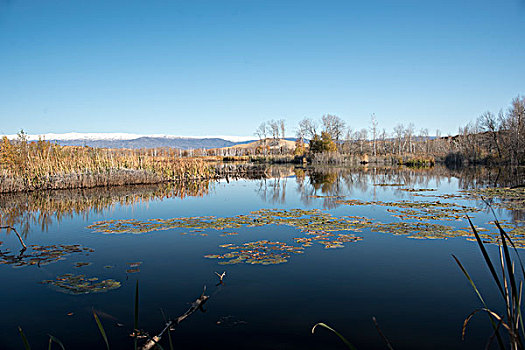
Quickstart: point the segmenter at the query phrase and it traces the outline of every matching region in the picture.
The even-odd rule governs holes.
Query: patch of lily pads
[[[88,266],[92,264],[91,262],[75,262],[74,265],[75,268],[82,268],[80,267]]]
[[[0,264],[4,264],[11,265],[15,267],[31,266],[35,265],[39,267],[45,265],[59,261],[65,260],[65,256],[76,253],[90,253],[95,251],[92,248],[84,247],[78,244],[68,245],[61,244],[57,245],[42,246],[38,245],[28,245],[27,249],[16,252],[11,252],[8,248],[5,252],[0,250]]]
[[[112,279],[108,279],[100,281],[98,277],[93,277],[89,278],[83,275],[76,275],[69,273],[58,276],[53,280],[45,280],[40,283],[55,286],[60,291],[68,294],[72,294],[76,295],[80,294],[101,293],[120,288],[122,283]]]
[[[525,210],[525,187],[510,188],[508,187],[490,187],[486,188],[480,188],[462,191],[466,196],[475,199],[492,199],[491,205],[494,207],[501,208],[508,210]]]
[[[402,222],[384,223],[375,223],[371,229],[374,232],[378,232],[389,233],[395,235],[405,235],[410,238],[419,239],[443,239],[465,235],[450,226],[433,223],[423,222],[416,222],[400,221]]]
[[[213,229],[225,233],[220,236],[238,235],[237,232],[230,230],[245,227],[259,227],[269,225],[282,225],[294,227],[303,234],[292,239],[300,246],[294,246],[282,243],[264,240],[236,245],[231,244],[220,246],[226,248],[231,251],[224,254],[210,254],[205,257],[220,259],[220,264],[232,264],[241,263],[266,265],[283,263],[287,261],[291,254],[303,253],[305,247],[308,247],[317,242],[327,249],[342,248],[345,243],[357,242],[363,238],[346,233],[342,234],[335,234],[334,231],[360,231],[369,226],[372,222],[369,218],[354,216],[346,216],[336,217],[324,211],[317,209],[291,209],[287,210],[275,209],[261,209],[246,215],[240,215],[232,217],[215,217],[211,216],[165,219],[154,219],[145,221],[131,220],[112,220],[95,223],[88,227],[98,232],[108,233],[142,233],[179,228],[190,229],[194,232],[197,231]]]
[[[362,238],[348,232],[359,232],[364,229],[397,235],[405,235],[410,238],[421,239],[445,239],[453,237],[465,237],[469,240],[475,239],[470,228],[459,229],[443,222],[465,219],[465,215],[473,216],[483,209],[440,200],[480,196],[499,195],[514,204],[525,205],[525,190],[519,189],[515,191],[487,189],[457,194],[438,194],[426,195],[421,193],[437,191],[430,188],[402,188],[401,190],[416,195],[428,197],[438,197],[434,200],[394,201],[371,201],[332,196],[339,204],[350,206],[382,206],[391,217],[401,220],[387,223],[376,222],[369,218],[360,216],[334,216],[326,211],[318,209],[261,209],[248,214],[229,217],[204,216],[196,217],[185,217],[166,219],[152,219],[144,221],[134,220],[111,220],[96,222],[89,226],[93,231],[108,234],[132,233],[141,234],[156,231],[176,229],[185,229],[184,234],[214,230],[221,232],[223,237],[238,235],[237,229],[258,227],[270,225],[282,225],[292,227],[299,231],[300,235],[292,238],[293,243],[289,244],[275,241],[262,240],[237,244],[230,243],[221,245],[227,252],[220,254],[207,254],[206,258],[217,259],[221,265],[241,263],[267,265],[286,263],[292,254],[302,254],[306,248],[319,243],[326,249],[342,248],[347,243],[359,242]],[[513,238],[517,246],[525,248],[525,235],[524,228],[506,224],[507,233]],[[498,244],[498,230],[493,231],[480,228],[479,232],[484,242]],[[402,184],[374,184],[378,186],[405,186]],[[204,236],[208,233],[199,233]]]
[[[140,266],[142,265],[142,261],[137,261],[139,262],[129,262],[127,263],[128,269],[127,267],[126,273],[136,273],[140,272]]]
[[[432,192],[437,191],[437,189],[427,188],[403,188],[399,190],[413,193],[426,192]]]
[[[303,253],[303,248],[301,247],[292,246],[282,242],[275,242],[264,240],[259,240],[261,241],[249,242],[240,245],[228,244],[224,244],[219,247],[230,250],[231,251],[221,255],[215,254],[206,255],[205,258],[216,259],[220,259],[219,264],[223,265],[243,263],[250,264],[270,265],[283,263],[288,261],[287,259],[294,253]]]
[[[384,187],[400,187],[405,186],[405,184],[399,183],[377,183],[373,185],[375,186]]]
[[[129,233],[144,233],[163,230],[178,229],[204,230],[213,229],[218,231],[237,229],[244,227],[258,227],[268,225],[287,225],[303,230],[338,231],[342,230],[353,231],[359,231],[368,226],[371,221],[364,217],[349,216],[335,217],[324,211],[317,209],[304,210],[298,209],[281,210],[277,209],[261,209],[246,215],[240,215],[232,217],[219,217],[209,216],[166,219],[153,219],[144,221],[134,220],[112,220],[96,222],[87,227],[95,231],[108,234]]]
[[[340,248],[344,248],[344,243],[361,241],[363,237],[358,237],[352,234],[336,234],[332,232],[318,231],[308,231],[307,236],[293,238],[294,242],[300,245],[290,245],[283,242],[263,240],[245,243],[237,245],[231,243],[220,245],[220,247],[231,251],[224,254],[214,254],[206,255],[205,258],[218,259],[220,265],[245,263],[250,264],[271,265],[285,263],[292,254],[303,254],[305,248],[312,246],[313,243],[320,243],[327,249]]]

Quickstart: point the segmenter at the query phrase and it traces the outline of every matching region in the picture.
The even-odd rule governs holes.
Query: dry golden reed
[[[142,184],[193,179],[205,179],[214,177],[214,170],[210,163],[201,158],[179,158],[179,150],[166,148],[158,149],[107,149],[73,146],[62,146],[42,140],[29,143],[22,133],[18,140],[11,141],[4,137],[0,142],[0,192],[10,192],[41,189],[61,189],[133,184]]]

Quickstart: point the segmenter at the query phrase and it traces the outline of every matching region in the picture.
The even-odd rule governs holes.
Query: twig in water
[[[219,277],[219,283],[217,285],[223,284],[223,278],[225,277],[226,273],[226,271],[225,271],[221,274],[220,274],[217,272],[214,273]]]
[[[152,338],[143,346],[141,350],[149,350],[153,348],[159,342],[166,331],[170,330],[172,326],[180,324],[184,320],[196,311],[199,310],[204,311],[203,306],[209,298],[209,296],[205,295],[206,290],[206,286],[204,286],[204,289],[200,297],[195,300],[187,311],[183,314],[175,319],[169,320],[166,324],[162,331],[157,335]]]
[[[16,234],[22,246],[24,251],[28,248],[27,247],[24,242],[22,238],[15,228],[11,226],[0,226],[0,229],[4,229],[9,230],[9,229],[13,230]]]
[[[389,350],[394,350],[388,339],[386,337],[382,332],[377,321],[375,317],[372,317],[372,319],[377,330],[380,335],[386,344]]]

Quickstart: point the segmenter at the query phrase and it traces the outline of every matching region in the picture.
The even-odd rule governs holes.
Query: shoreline
[[[192,173],[185,173],[169,176],[152,171],[140,169],[109,169],[104,172],[94,172],[74,173],[50,175],[40,178],[35,181],[25,178],[6,175],[0,175],[0,194],[53,190],[65,190],[123,186],[160,184],[165,183],[173,183],[191,181],[203,181],[236,178],[263,178],[268,177],[268,164],[263,164],[243,163],[239,164],[225,163],[219,163],[211,165],[206,171]]]

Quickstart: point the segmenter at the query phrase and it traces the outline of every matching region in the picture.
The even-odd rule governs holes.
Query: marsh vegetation
[[[421,343],[412,339],[435,339],[436,349],[446,342],[448,349],[482,348],[492,328],[479,317],[472,320],[464,343],[460,340],[462,321],[479,303],[461,273],[451,261],[450,253],[456,254],[485,292],[484,300],[498,311],[501,305],[478,261],[476,238],[464,216],[472,217],[479,239],[484,242],[489,255],[497,253],[501,239],[488,203],[494,209],[501,225],[520,251],[525,244],[523,198],[522,169],[473,168],[469,169],[390,167],[300,167],[280,166],[266,172],[277,177],[180,183],[0,195],[0,220],[21,232],[28,249],[22,250],[15,233],[2,230],[0,273],[13,286],[0,291],[1,297],[18,310],[2,320],[4,348],[21,348],[15,325],[20,325],[31,344],[46,344],[50,333],[62,342],[68,350],[105,346],[92,316],[94,307],[113,349],[132,348],[134,338],[129,336],[135,282],[141,280],[141,331],[157,334],[164,323],[160,307],[166,315],[182,315],[187,308],[184,303],[195,298],[195,291],[218,284],[216,272],[227,271],[227,279],[216,287],[220,294],[208,293],[214,300],[205,313],[195,313],[171,335],[176,346],[189,348],[218,346],[212,339],[218,339],[220,348],[274,348],[277,344],[293,349],[337,347],[338,339],[322,333],[308,334],[313,325],[322,320],[347,337],[359,348],[385,348],[369,320],[375,315],[396,348],[417,349]],[[33,296],[20,305],[16,291],[26,291]],[[163,337],[161,345],[168,347],[167,337]],[[253,337],[262,340],[254,346]],[[432,313],[420,312],[432,308]]]

